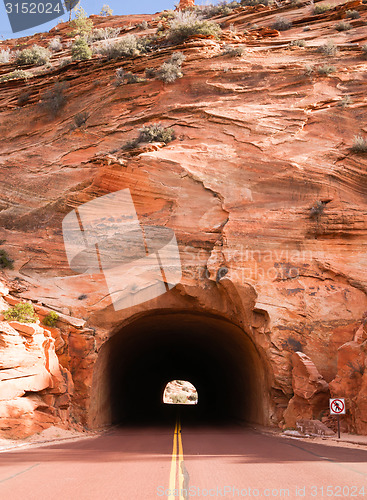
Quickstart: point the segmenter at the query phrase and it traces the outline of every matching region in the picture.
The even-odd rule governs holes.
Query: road
[[[2,453],[0,455],[0,500],[156,500],[160,498],[167,500],[185,500],[189,498],[307,498],[367,498],[367,450],[360,448],[346,448],[338,445],[332,446],[263,434],[252,429],[238,426],[186,426],[177,421],[175,427],[133,427],[114,429],[100,437]]]

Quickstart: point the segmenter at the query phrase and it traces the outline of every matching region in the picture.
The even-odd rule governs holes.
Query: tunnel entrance
[[[147,423],[171,421],[175,405],[163,404],[163,394],[167,383],[178,376],[183,380],[189,380],[195,387],[200,397],[200,404],[186,406],[187,417],[195,421],[214,422],[224,422],[232,419],[262,423],[266,422],[268,392],[263,363],[254,343],[242,329],[225,319],[211,315],[182,312],[154,312],[136,319],[116,332],[101,348],[94,372],[90,412],[91,426],[137,422]]]

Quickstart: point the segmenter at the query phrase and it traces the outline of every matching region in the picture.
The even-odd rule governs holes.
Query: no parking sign
[[[330,398],[329,402],[330,408],[330,414],[333,415],[338,415],[345,414],[346,412],[345,403],[345,399],[343,398]]]

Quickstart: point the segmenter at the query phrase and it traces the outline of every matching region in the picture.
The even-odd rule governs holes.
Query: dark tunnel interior
[[[178,405],[168,405],[163,403],[163,393],[167,383],[175,379],[187,380],[193,384],[198,391],[199,404],[187,406],[179,405],[186,421],[201,422],[227,422],[231,420],[248,421],[262,423],[266,394],[262,362],[253,342],[243,330],[226,320],[213,316],[183,312],[150,314],[137,319],[121,329],[107,343],[105,384],[108,391],[108,405],[112,424],[155,423],[172,421],[176,413]]]

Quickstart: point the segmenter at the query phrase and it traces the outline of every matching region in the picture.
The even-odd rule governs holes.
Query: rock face
[[[65,51],[53,54],[49,68],[28,68],[29,79],[2,81],[0,103],[0,218],[2,247],[14,262],[14,270],[5,269],[3,278],[16,300],[31,300],[38,306],[59,311],[63,323],[50,337],[44,329],[2,323],[5,379],[2,418],[13,421],[11,415],[31,415],[36,427],[55,418],[67,419],[69,371],[75,387],[70,411],[75,421],[89,426],[91,408],[109,406],[104,390],[93,390],[108,370],[103,354],[107,341],[140,316],[172,311],[186,311],[220,318],[239,328],[261,361],[251,364],[254,376],[264,381],[261,422],[282,427],[295,425],[296,420],[320,418],[328,409],[328,383],[331,396],[348,397],[348,430],[367,434],[367,387],[365,326],[360,327],[367,308],[367,201],[366,154],[351,149],[355,135],[367,134],[364,85],[366,66],[362,48],[366,41],[366,4],[356,0],[316,17],[307,5],[284,4],[280,14],[293,22],[291,29],[279,32],[272,26],[280,12],[276,6],[241,7],[219,21],[223,29],[220,39],[197,35],[174,47],[159,38],[150,52],[118,60],[67,61],[68,24],[60,25],[49,34],[19,41],[0,42],[0,48],[15,47],[16,43],[48,45],[49,39],[61,35]],[[121,189],[129,189],[141,224],[170,228],[176,235],[182,262],[182,282],[157,300],[115,312],[102,274],[78,275],[69,268],[62,235],[62,221],[67,214],[90,200]],[[121,67],[143,78],[147,67],[157,69],[176,51],[184,52],[183,77],[169,84],[155,78],[117,86],[113,85],[116,69]],[[142,145],[129,152],[123,146],[138,136],[140,127],[158,122],[175,130],[176,139],[167,144]],[[95,27],[118,26],[125,34],[145,35],[140,21],[149,19],[149,30],[162,21],[157,16],[94,18]],[[68,84],[65,105],[57,116],[50,116],[37,104],[43,94],[64,79]],[[334,23],[353,7],[361,17],[351,21],[353,28],[345,32],[334,31]],[[330,32],[339,54],[327,56],[317,48],[330,40]],[[90,117],[83,128],[75,127],[75,116],[86,109]],[[0,65],[0,76],[17,69],[13,63]],[[227,45],[244,48],[242,55],[228,54]],[[324,65],[331,63],[336,70],[326,75]],[[306,48],[289,44],[305,38]],[[17,382],[14,374],[19,368],[22,382]]]
[[[0,434],[10,438],[23,438],[40,431],[54,424],[69,425],[70,419],[70,403],[73,390],[73,384],[71,374],[60,365],[55,349],[55,341],[48,329],[35,324],[0,321]],[[3,299],[2,308],[6,307]]]
[[[300,352],[295,352],[292,356],[292,384],[294,395],[290,401],[284,415],[285,427],[295,427],[296,423],[302,419],[307,419],[312,420],[320,416],[320,412],[328,407],[329,393],[328,385],[318,371],[316,367],[309,357]]]
[[[195,6],[195,0],[180,0],[179,5],[179,10],[183,10],[189,8],[191,8]]]

